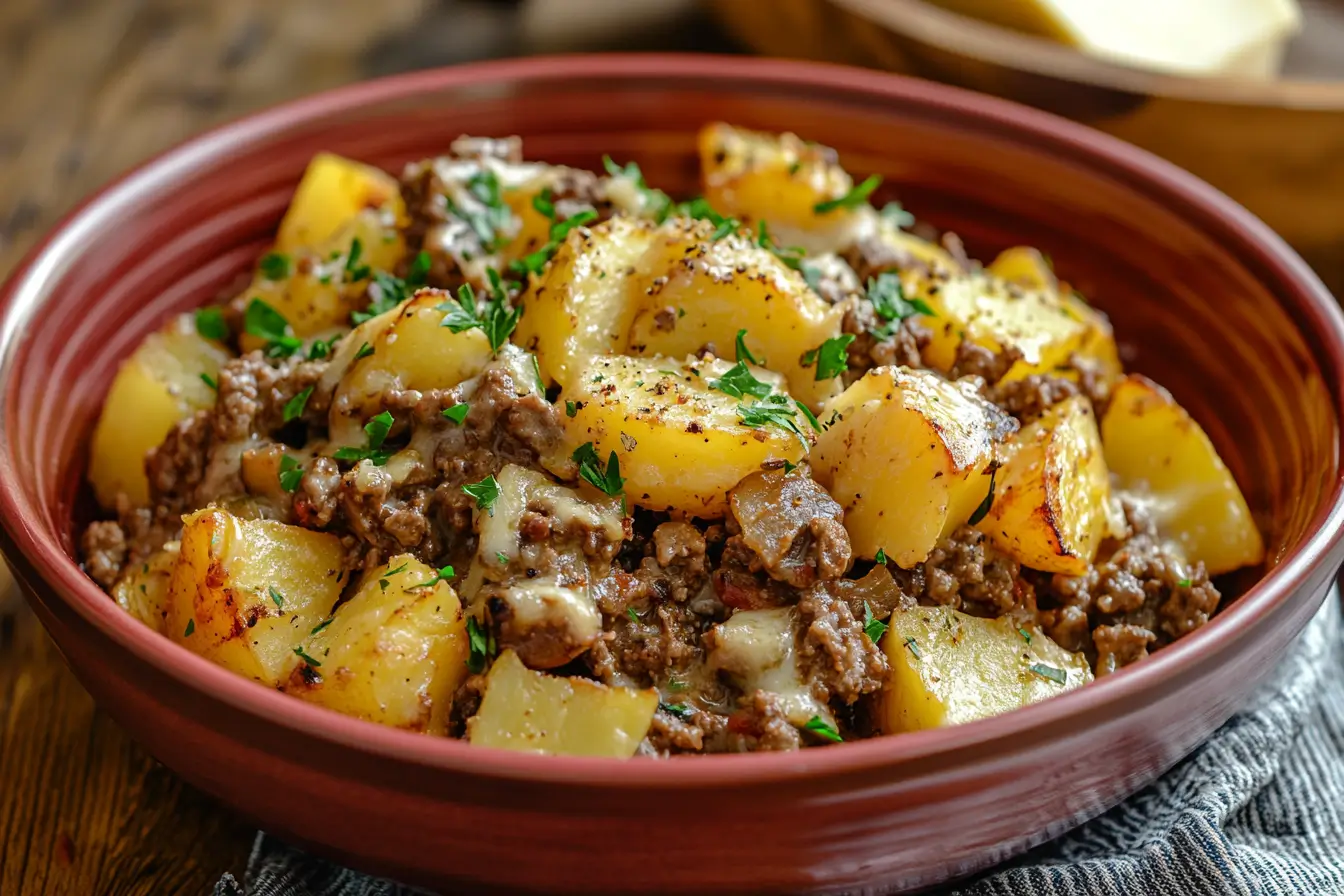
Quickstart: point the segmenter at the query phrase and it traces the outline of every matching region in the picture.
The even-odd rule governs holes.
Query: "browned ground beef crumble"
[[[1035,622],[1068,650],[1086,652],[1099,675],[1113,672],[1206,623],[1220,598],[1201,566],[1185,567],[1164,547],[1138,507],[1125,506],[1130,536],[1104,544],[1091,571],[1080,577],[1040,574],[996,551],[981,532],[964,525],[941,542],[924,562],[909,570],[854,561],[840,506],[802,468],[756,472],[733,489],[730,512],[720,520],[688,519],[636,509],[619,538],[530,508],[522,519],[520,555],[504,576],[532,577],[580,560],[611,571],[593,585],[603,629],[594,641],[560,626],[524,625],[511,613],[503,586],[486,586],[484,600],[492,635],[533,668],[557,669],[611,684],[659,687],[665,696],[641,752],[651,754],[796,749],[806,736],[787,720],[778,694],[735,688],[712,670],[713,628],[740,609],[796,607],[798,658],[811,694],[831,706],[846,737],[873,734],[873,705],[889,668],[885,656],[864,632],[864,613],[887,614],[918,605],[946,605],[970,614]],[[293,494],[278,488],[276,470],[283,453],[324,433],[333,400],[327,360],[270,359],[255,351],[226,364],[219,373],[217,405],[180,423],[146,459],[152,510],[121,505],[116,519],[93,522],[82,535],[85,569],[103,587],[181,533],[180,515],[212,504],[341,536],[349,570],[362,570],[405,551],[436,567],[452,563],[465,570],[476,548],[471,498],[460,489],[514,463],[534,470],[561,445],[563,409],[515,380],[507,365],[496,363],[468,385],[428,392],[387,390],[368,414],[389,409],[431,448],[406,477],[362,476],[328,457],[313,458]],[[822,271],[817,291],[845,309],[843,331],[856,337],[848,349],[847,383],[880,365],[919,366],[931,334],[910,318],[883,340],[871,335],[878,322],[860,286],[878,274],[920,264],[912,257],[867,240]],[[965,343],[958,350],[951,376],[978,377],[986,397],[1026,424],[1063,398],[1083,394],[1100,408],[1106,397],[1096,378],[1080,368],[1002,382],[1017,357]],[[445,189],[432,160],[407,167],[401,187],[410,219],[404,234],[413,252],[423,247],[433,256],[429,284],[450,289],[462,283],[461,266],[480,241],[445,209]],[[609,215],[604,178],[578,171],[555,190],[554,200]],[[459,737],[480,704],[485,677],[473,674],[455,694],[448,733]],[[471,140],[453,145],[459,159],[485,155],[517,160],[517,142]],[[284,422],[285,404],[309,387],[314,389],[299,420]],[[441,412],[469,399],[470,411],[460,426],[445,420]],[[958,240],[943,240],[954,257],[969,265]]]

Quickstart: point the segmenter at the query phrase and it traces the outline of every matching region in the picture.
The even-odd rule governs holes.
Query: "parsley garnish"
[[[877,314],[888,322],[874,330],[874,334],[883,339],[890,337],[895,331],[901,321],[916,314],[928,316],[937,316],[932,308],[920,298],[907,299],[904,293],[902,282],[896,273],[884,272],[874,279],[869,279],[867,292],[868,298]]]
[[[818,716],[814,715],[804,726],[805,730],[814,733],[827,740],[837,743],[843,742],[843,738],[835,727]]]
[[[815,292],[820,292],[822,276],[822,270],[817,266],[804,263],[800,265],[799,269],[809,287]]]
[[[217,381],[207,373],[203,372],[199,374],[201,381],[211,389],[218,392],[218,386]]]
[[[991,478],[987,494],[968,521],[968,525],[975,525],[982,521],[991,509],[993,503],[995,492],[995,483],[997,468],[991,469]]]
[[[282,594],[273,586],[268,587],[269,595],[279,610],[283,610],[285,600]]]
[[[447,565],[438,569],[434,577],[427,581],[410,586],[410,588],[426,588],[435,586],[439,581],[447,581],[455,575],[455,569],[452,565]],[[390,571],[387,575],[391,575],[404,569],[405,565],[396,570]]]
[[[428,275],[432,267],[432,259],[428,251],[421,250],[412,261],[408,269],[405,284],[412,287],[421,287],[427,282]]]
[[[284,280],[290,276],[292,271],[292,263],[289,256],[279,252],[270,252],[261,258],[258,265],[258,269],[267,280],[275,282]]]
[[[281,458],[278,477],[282,490],[288,493],[292,493],[296,491],[304,474],[304,469],[297,459],[285,453]]]
[[[660,703],[658,708],[682,720],[688,720],[693,716],[694,712],[693,708],[683,703],[668,704],[666,703]]]
[[[745,328],[739,330],[735,338],[736,358],[738,362],[746,362],[757,365],[761,364],[748,349],[745,343],[745,338],[747,331]]]
[[[332,345],[335,340],[323,340],[319,339],[314,341],[310,347],[308,354],[308,360],[315,360],[325,358],[330,355]]]
[[[467,663],[469,670],[473,673],[478,674],[483,671],[488,661],[495,653],[497,648],[493,634],[481,626],[473,615],[467,619],[467,629],[470,653]]]
[[[553,222],[556,218],[556,212],[553,200],[553,192],[550,187],[546,187],[533,196],[531,203],[533,208],[540,214]]]
[[[307,403],[314,390],[314,386],[310,385],[294,396],[284,405],[282,417],[284,422],[289,422],[302,416]]]
[[[288,333],[289,327],[287,320],[274,308],[260,298],[253,298],[246,309],[244,317],[244,332],[267,342],[264,349],[267,357],[285,357],[292,354],[301,347],[302,341]]]
[[[771,424],[779,426],[797,435],[805,449],[810,447],[796,420],[796,405],[786,396],[775,394],[766,397],[754,405],[739,405],[739,423],[750,428],[757,428]]]
[[[1192,580],[1189,578],[1184,578],[1177,581],[1178,587],[1186,588],[1190,588],[1192,585]]]
[[[903,641],[903,645],[908,649],[916,659],[922,659],[922,655],[914,637],[906,637]]]
[[[814,431],[821,432],[822,427],[819,421],[812,411],[802,402],[795,400],[796,405]]]
[[[874,559],[874,562],[879,565],[885,566],[888,562],[888,558],[883,548],[879,548]]]
[[[347,282],[352,282],[369,278],[372,269],[367,265],[360,265],[363,249],[361,240],[357,237],[352,240],[344,267]]]
[[[1067,683],[1067,674],[1064,670],[1051,666],[1040,663],[1032,663],[1028,670],[1040,677],[1062,686]]]
[[[577,415],[578,406],[576,402],[568,399],[565,403],[566,415],[569,418],[573,418]]]
[[[385,440],[392,427],[394,420],[389,411],[383,411],[365,424],[364,429],[368,437],[368,443],[365,448],[341,447],[332,455],[338,460],[354,462],[368,460],[376,466],[384,466],[395,452],[382,447]]]
[[[871,642],[877,644],[889,628],[887,624],[873,615],[871,607],[866,600],[864,606],[865,613],[864,614],[863,625],[865,633]]]
[[[764,398],[772,392],[772,386],[756,378],[747,367],[743,361],[740,360],[720,378],[708,381],[708,385],[712,388],[739,399],[749,395],[756,398]]]
[[[888,202],[881,210],[880,215],[883,221],[898,229],[903,229],[914,224],[915,220],[914,216],[904,209],[900,202]]]
[[[230,333],[221,308],[213,306],[197,309],[194,315],[196,330],[202,337],[219,341],[227,340]]]
[[[1031,645],[1032,638],[1031,634],[1020,626],[1017,630],[1020,635],[1024,640],[1027,645]]]
[[[368,421],[363,428],[368,437],[368,447],[372,449],[381,448],[394,423],[394,419],[390,412],[385,410]]]
[[[813,209],[816,214],[825,214],[838,209],[853,209],[865,203],[870,195],[882,182],[882,177],[878,175],[871,175],[861,183],[853,187],[844,195],[836,199],[824,201],[814,205]]]
[[[856,338],[853,334],[846,334],[841,336],[828,339],[817,348],[804,354],[802,361],[804,366],[815,363],[816,367],[815,380],[821,381],[839,376],[848,367],[847,348]]]
[[[806,250],[800,246],[780,247],[775,244],[769,234],[766,222],[761,219],[758,223],[757,245],[773,253],[779,260],[792,269],[800,270]]]
[[[582,479],[588,482],[609,496],[621,495],[625,480],[620,475],[619,460],[615,452],[611,452],[604,471],[600,458],[596,452],[592,442],[587,442],[580,446],[573,452],[572,459],[580,465],[579,474]]]
[[[501,492],[497,481],[493,475],[489,475],[484,479],[476,483],[469,483],[461,486],[461,490],[470,497],[474,498],[478,509],[493,517],[494,504]]]
[[[316,635],[331,624],[334,620],[334,615],[324,620],[318,624],[310,631],[310,635]]]
[[[628,606],[626,609],[627,616],[632,622],[637,623],[640,621],[637,613],[634,608]]]
[[[469,405],[466,403],[460,403],[446,409],[441,412],[443,417],[459,425],[463,422],[469,411]]]
[[[503,565],[507,565],[509,561],[509,557],[505,552],[501,551],[497,551],[495,557],[498,562]]]
[[[648,211],[657,223],[662,223],[668,216],[673,207],[672,199],[663,191],[648,187],[640,168],[635,162],[629,162],[624,167],[617,165],[609,156],[603,155],[604,168],[610,176],[629,179],[633,182],[640,194]]]
[[[307,654],[301,645],[297,647],[293,648],[293,653],[296,655],[308,665],[315,668],[320,667],[321,663]]]
[[[564,241],[571,230],[578,226],[589,223],[597,219],[597,213],[591,209],[582,211],[562,221],[555,221],[550,228],[548,242],[534,252],[510,264],[509,270],[522,276],[533,274],[540,274]]]
[[[497,271],[492,268],[487,270],[491,285],[489,301],[483,305],[477,305],[475,293],[470,284],[464,284],[459,288],[456,301],[449,299],[435,308],[446,313],[440,325],[447,327],[456,334],[473,328],[479,328],[486,336],[493,352],[497,352],[509,338],[522,315],[522,307],[508,307],[507,291]]]
[[[374,354],[374,350],[368,342],[364,342],[357,351],[353,360],[357,361]]]
[[[494,251],[502,242],[502,233],[512,222],[512,212],[508,205],[501,200],[499,179],[491,169],[482,169],[470,177],[466,183],[467,191],[482,205],[481,209],[465,209],[449,201],[448,209],[470,227],[486,251]]]
[[[195,629],[195,624],[194,619],[189,619],[184,633],[184,637],[189,637],[194,633]]]

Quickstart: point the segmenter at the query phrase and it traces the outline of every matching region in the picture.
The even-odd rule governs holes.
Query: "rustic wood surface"
[[[0,277],[4,277],[38,237],[83,197],[125,169],[196,132],[279,101],[380,74],[480,58],[572,49],[727,49],[689,0],[649,0],[636,5],[617,0],[557,0],[570,5],[560,13],[549,0],[524,3],[403,0],[0,0],[0,242]],[[29,610],[0,595],[0,893],[6,896],[207,894],[224,870],[240,875],[255,831],[156,763],[91,702]],[[630,22],[628,6],[639,6],[638,19]]]

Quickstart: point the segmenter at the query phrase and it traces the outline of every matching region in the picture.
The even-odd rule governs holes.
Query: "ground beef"
[[[1020,351],[1014,348],[1008,348],[998,352],[994,352],[965,338],[957,347],[954,361],[948,376],[953,380],[968,376],[979,376],[988,387],[997,384],[1013,365],[1022,357]]]
[[[110,589],[117,579],[126,561],[128,550],[124,532],[118,523],[111,521],[95,521],[88,526],[81,538],[81,549],[85,559],[84,566],[87,573],[106,589]]]
[[[724,752],[779,751],[795,750],[801,746],[801,738],[798,730],[788,719],[779,694],[758,690],[743,699],[741,708],[732,714],[727,721]]]
[[[986,397],[1025,425],[1040,417],[1046,409],[1080,393],[1079,386],[1072,381],[1048,375],[1034,374],[1005,382],[998,382],[986,390]]]
[[[745,564],[752,573],[763,571],[771,578],[797,588],[806,588],[818,580],[838,578],[846,572],[851,562],[851,545],[843,522],[844,510],[802,467],[789,473],[781,469],[756,472],[746,477],[730,493],[731,513],[740,530],[740,543],[756,555]]]
[[[1034,593],[1030,584],[1022,578],[1020,564],[993,548],[983,533],[969,526],[961,526],[938,544],[924,563],[910,570],[896,570],[894,576],[902,591],[926,605],[946,605],[978,616],[997,617],[1012,613],[1035,614]]]
[[[815,696],[824,703],[834,698],[852,704],[862,695],[880,690],[889,669],[884,653],[864,634],[863,625],[844,601],[833,596],[823,589],[814,589],[802,596],[798,604],[801,638],[799,653],[800,664]]]
[[[887,322],[880,319],[867,299],[855,297],[844,302],[845,313],[842,322],[842,332],[856,336],[847,349],[846,384],[851,383],[873,368],[881,366],[902,366],[916,368],[924,366],[921,355],[931,340],[931,332],[913,317],[903,319],[890,336],[882,337],[874,333]]]
[[[1148,656],[1148,646],[1156,640],[1156,636],[1149,630],[1138,625],[1121,624],[1117,625],[1100,625],[1091,633],[1097,656],[1095,667],[1097,676],[1109,674]]]
[[[449,737],[462,737],[466,736],[467,721],[478,713],[486,688],[486,676],[482,674],[472,674],[467,677],[453,695],[447,723]]]
[[[909,609],[916,605],[916,597],[907,593],[897,584],[886,565],[876,565],[861,579],[839,579],[817,583],[811,591],[824,591],[833,598],[844,602],[849,608],[852,615],[858,619],[865,619],[870,612],[875,618],[886,619],[893,611]]]
[[[687,707],[676,712],[662,707],[655,713],[644,743],[647,753],[655,755],[673,755],[682,753],[723,752],[729,721],[729,717],[693,707]]]

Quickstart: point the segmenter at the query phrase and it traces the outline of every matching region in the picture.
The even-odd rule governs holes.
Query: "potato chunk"
[[[944,606],[895,611],[882,645],[891,666],[891,679],[882,699],[881,724],[884,733],[893,734],[964,723],[998,714],[1049,698],[1093,681],[1093,675],[1084,656],[1066,651],[1037,628],[1020,628],[1009,618],[989,619],[970,616]]]
[[[381,408],[380,399],[387,391],[448,389],[480,373],[492,358],[491,344],[481,329],[474,328],[455,333],[442,323],[455,301],[445,291],[424,289],[408,302],[363,324],[342,341],[359,347],[367,342],[372,352],[353,362],[336,388],[332,403],[329,423],[333,447],[362,445],[365,440],[364,423]]]
[[[1112,517],[1109,478],[1095,417],[1089,401],[1084,396],[1075,396],[1047,410],[1042,417],[1018,433],[1003,447],[1004,463],[997,473],[997,491],[987,514],[979,526],[996,546],[1026,566],[1042,571],[1077,576],[1085,574],[1103,537],[1123,531],[1123,521]]]
[[[927,371],[887,367],[874,369],[826,405],[819,417],[825,426],[812,457],[814,475],[846,510],[845,522],[856,556],[874,558],[879,548],[904,569],[925,560],[941,537],[966,521],[988,493],[995,446],[1014,431],[1016,423],[965,383],[953,383]]]
[[[632,287],[643,303],[630,329],[631,353],[684,358],[711,344],[723,358],[733,352],[738,332],[746,330],[745,344],[761,366],[785,375],[791,395],[814,409],[842,389],[839,377],[818,380],[816,364],[803,358],[827,340],[840,336],[843,309],[828,304],[809,289],[803,277],[745,235],[733,233],[714,240],[715,227],[708,222],[679,219],[665,224],[640,266]]]
[[[1118,487],[1135,495],[1151,513],[1161,534],[1176,541],[1190,562],[1203,562],[1210,576],[1261,563],[1266,555],[1263,540],[1240,488],[1205,432],[1165,389],[1140,375],[1131,375],[1116,386],[1101,427],[1106,463],[1117,479]]]
[[[142,563],[128,568],[111,588],[112,595],[121,608],[143,623],[161,634],[167,633],[166,621],[170,578],[179,553],[179,543],[170,541],[163,549],[152,554]]]
[[[296,653],[313,627],[329,615],[345,584],[344,549],[338,536],[266,520],[246,520],[212,507],[184,517],[181,547],[169,584],[167,627],[169,637],[217,664],[274,688],[287,679],[300,660]]]
[[[557,677],[527,669],[512,651],[505,651],[491,667],[479,711],[468,723],[468,738],[471,744],[544,754],[628,758],[634,755],[649,728],[659,700],[657,691],[604,686],[584,679]]]
[[[811,251],[837,251],[850,243],[863,224],[865,207],[858,209],[840,207],[819,211],[816,206],[844,197],[854,186],[852,178],[839,164],[834,150],[787,133],[774,134],[743,130],[720,122],[704,126],[698,138],[705,198],[715,210],[725,215],[766,222],[780,245],[800,245]]]
[[[396,728],[433,733],[444,733],[452,696],[467,675],[468,642],[461,604],[450,584],[437,578],[436,571],[408,554],[401,554],[371,572],[358,592],[310,635],[305,631],[304,654],[311,659],[295,669],[285,689],[291,694],[340,712]]]
[[[319,153],[312,159],[298,185],[277,233],[276,251],[293,252],[301,248],[314,248],[326,243],[361,212],[367,209],[389,209],[395,218],[403,217],[404,213],[397,180],[382,170],[329,153]]]
[[[544,379],[569,387],[580,369],[592,357],[626,352],[629,344],[629,331],[637,309],[626,272],[633,268],[653,243],[654,229],[650,222],[618,216],[596,227],[573,229],[542,276],[533,279],[521,300],[525,311],[515,333],[515,343],[536,353]]]
[[[148,451],[161,443],[172,427],[198,410],[213,406],[217,394],[201,377],[217,378],[219,369],[232,355],[220,344],[198,335],[192,314],[179,316],[163,330],[149,335],[122,365],[112,383],[93,434],[88,476],[99,503],[106,509],[115,509],[117,493],[125,493],[134,506],[148,502],[148,483],[143,462]]]
[[[707,518],[723,515],[728,509],[728,492],[744,477],[767,463],[800,462],[806,450],[802,434],[772,423],[756,427],[744,426],[740,400],[710,386],[733,366],[721,361],[679,363],[666,358],[633,358],[620,356],[593,358],[561,398],[573,402],[574,414],[566,419],[566,440],[571,450],[591,441],[600,460],[605,463],[613,450],[617,455],[628,499],[633,505],[660,510],[679,510]],[[778,383],[778,378],[758,368],[753,373],[764,383]],[[778,405],[785,414],[792,414],[793,404]],[[809,426],[800,415],[795,418],[799,427]]]

